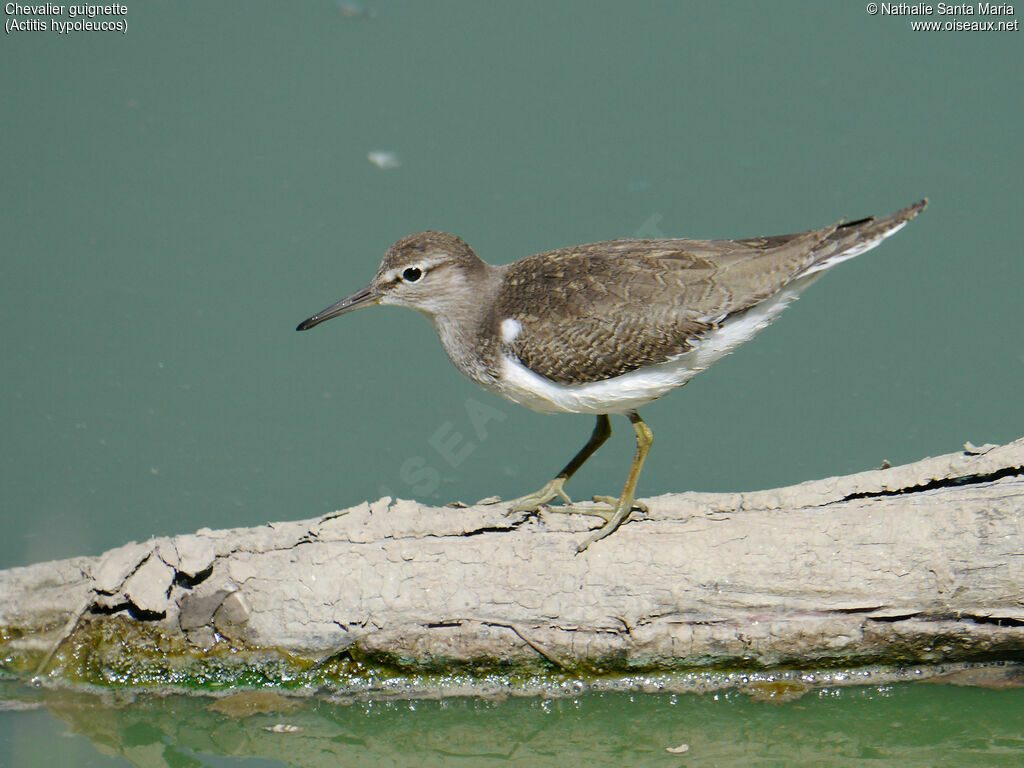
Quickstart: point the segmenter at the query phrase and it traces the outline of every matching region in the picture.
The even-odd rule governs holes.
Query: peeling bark
[[[683,493],[651,498],[612,536],[577,556],[574,548],[598,519],[565,514],[507,514],[503,504],[435,508],[387,498],[310,520],[192,534],[123,545],[98,557],[85,557],[0,572],[0,662],[9,675],[61,682],[200,685],[255,679],[322,684],[363,679],[468,670],[474,673],[532,675],[680,674],[711,670],[849,667],[1022,659],[1024,653],[1024,447],[1023,438],[1005,446],[985,446],[905,465],[752,493]]]

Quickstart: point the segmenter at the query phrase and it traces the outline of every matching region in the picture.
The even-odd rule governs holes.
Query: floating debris
[[[295,733],[300,732],[304,729],[299,726],[283,723],[279,723],[272,726],[264,726],[263,730],[268,732],[277,733]]]
[[[690,748],[687,743],[682,743],[675,747],[666,747],[666,752],[674,754],[684,754],[688,752]]]
[[[385,170],[394,169],[400,167],[400,160],[397,153],[388,151],[370,151],[367,156],[370,162],[380,168]]]
[[[369,19],[373,17],[374,12],[358,4],[344,0],[337,0],[336,5],[341,16],[346,18],[361,19]]]

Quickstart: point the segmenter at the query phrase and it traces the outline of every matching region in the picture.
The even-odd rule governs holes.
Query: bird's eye
[[[416,282],[421,278],[422,272],[419,268],[413,267],[405,269],[402,274],[403,279],[409,282]]]

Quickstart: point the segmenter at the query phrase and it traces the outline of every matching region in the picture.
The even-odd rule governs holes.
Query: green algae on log
[[[316,688],[384,695],[422,694],[434,690],[576,690],[581,686],[629,687],[636,679],[663,680],[673,689],[703,689],[746,671],[849,669],[1023,659],[1024,655],[1024,439],[1004,446],[983,446],[910,464],[768,491],[725,494],[685,493],[652,498],[614,535],[576,556],[574,547],[596,521],[579,515],[507,513],[501,504],[432,508],[388,498],[310,520],[153,539],[87,557],[0,571],[0,676],[52,684],[207,691],[249,687]]]

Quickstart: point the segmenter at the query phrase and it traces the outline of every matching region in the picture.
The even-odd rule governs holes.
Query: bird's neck
[[[436,329],[444,349],[454,365],[464,374],[478,383],[487,385],[492,377],[488,374],[486,361],[489,336],[486,326],[488,311],[499,290],[505,268],[481,263],[482,269],[473,275],[460,290],[453,291],[446,296],[443,304],[427,314]]]

